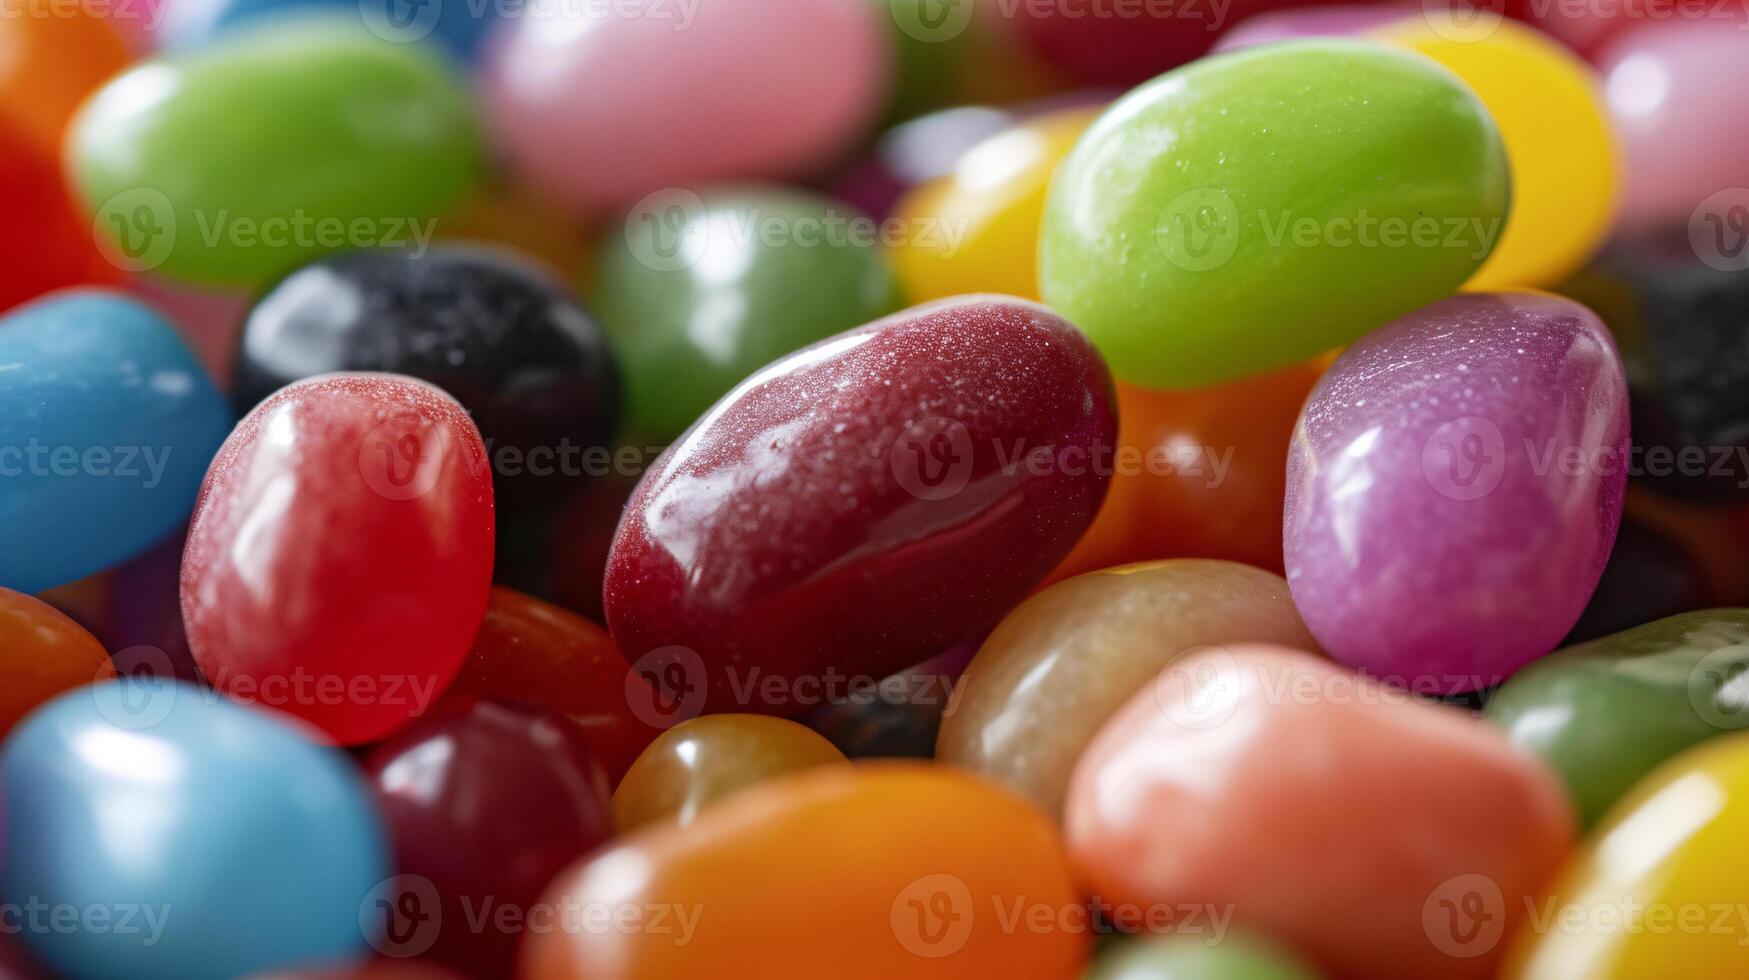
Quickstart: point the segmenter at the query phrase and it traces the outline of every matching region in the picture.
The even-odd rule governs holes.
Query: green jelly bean
[[[1318,974],[1262,940],[1238,935],[1228,936],[1216,943],[1210,943],[1205,936],[1186,933],[1115,941],[1096,959],[1083,980],[1317,980]]]
[[[1514,742],[1539,754],[1562,777],[1586,826],[1591,824],[1645,775],[1669,758],[1698,742],[1749,726],[1749,609],[1714,609],[1677,615],[1562,650],[1531,664],[1499,688],[1487,706],[1485,716],[1504,728]]]
[[[626,384],[630,430],[658,441],[675,437],[745,377],[777,358],[818,340],[881,317],[899,307],[897,283],[879,249],[874,225],[863,215],[824,197],[787,188],[729,188],[700,197],[683,190],[659,192],[634,207],[622,234],[614,233],[599,262],[593,306],[614,344]]]
[[[1382,323],[1453,293],[1487,257],[1504,226],[1510,198],[1510,174],[1499,131],[1476,96],[1446,69],[1416,55],[1356,41],[1314,40],[1264,46],[1202,60],[1156,78],[1120,99],[1089,129],[1057,172],[1047,203],[1040,244],[1041,284],[1046,302],[1089,334],[1121,379],[1158,389],[1196,387],[1271,370],[1348,343]]]
[[[465,87],[447,64],[418,45],[389,42],[353,24],[321,19],[250,33],[197,53],[149,61],[115,78],[95,94],[71,124],[69,162],[78,193],[110,240],[107,250],[118,265],[198,282],[256,287],[323,253],[368,246],[418,246],[429,239],[433,220],[470,190],[483,169],[481,137]]]

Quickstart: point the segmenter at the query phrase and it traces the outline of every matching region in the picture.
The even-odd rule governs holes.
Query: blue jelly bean
[[[78,290],[21,308],[0,319],[0,587],[33,593],[95,573],[141,553],[188,520],[204,472],[232,425],[231,409],[175,331],[152,310],[120,295],[100,290]]]
[[[129,678],[67,693],[33,714],[14,732],[0,757],[0,792],[5,808],[5,865],[0,887],[21,939],[52,971],[72,978],[216,980],[299,964],[345,961],[368,951],[369,898],[388,873],[387,838],[366,786],[343,753],[316,744],[285,722],[183,682]]]
[[[503,0],[165,0],[165,20],[156,34],[162,47],[181,52],[205,47],[241,28],[253,29],[268,27],[270,20],[337,15],[360,23],[377,35],[391,41],[435,44],[463,63],[473,63],[489,30],[502,19]]]

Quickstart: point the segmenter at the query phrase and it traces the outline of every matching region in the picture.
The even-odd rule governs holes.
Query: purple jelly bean
[[[1538,293],[1462,294],[1411,313],[1367,335],[1338,358],[1303,407],[1289,455],[1284,541],[1286,569],[1293,596],[1311,632],[1337,661],[1426,693],[1449,694],[1491,686],[1554,648],[1574,625],[1596,587],[1618,531],[1629,464],[1628,396],[1623,368],[1612,339],[1597,316],[1576,302]]]

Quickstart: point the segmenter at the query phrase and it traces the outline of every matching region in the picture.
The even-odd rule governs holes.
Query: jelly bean
[[[64,691],[113,677],[114,673],[107,651],[85,628],[43,601],[0,587],[0,649],[9,662],[5,684],[0,686],[0,739],[30,711]]]
[[[1101,360],[1073,326],[1042,307],[1009,298],[975,297],[911,310],[806,348],[762,370],[727,396],[646,474],[626,509],[609,561],[604,598],[610,631],[626,658],[662,668],[662,694],[679,698],[707,685],[712,709],[795,714],[823,675],[883,676],[973,636],[1007,611],[1066,553],[1094,516],[1107,483],[1094,458],[1116,436],[1109,377]]]
[[[1022,3],[1013,14],[1024,38],[1049,61],[1085,83],[1131,86],[1198,58],[1210,49],[1225,26],[1273,9],[1300,5],[1296,0],[1235,0],[1223,7],[1164,4],[1114,4],[1106,0],[1058,0],[1052,3]]]
[[[562,204],[584,211],[628,204],[651,192],[723,179],[800,174],[845,149],[873,123],[886,98],[889,51],[887,29],[871,0],[724,0],[696,5],[684,15],[663,0],[629,0],[613,12],[584,10],[582,18],[562,0],[539,0],[496,42],[484,61],[486,98],[503,151],[530,182]]]
[[[221,691],[302,717],[344,744],[365,742],[386,734],[428,707],[458,670],[486,608],[492,568],[493,496],[481,438],[460,405],[429,384],[393,375],[330,375],[292,384],[245,416],[214,459],[195,510],[181,572],[182,607],[191,648],[206,677]]]
[[[989,106],[959,106],[938,111],[894,127],[881,135],[868,157],[832,179],[827,186],[830,193],[876,219],[885,219],[904,194],[917,185],[950,175],[962,155],[980,142],[1014,125],[1018,118],[1013,111]]]
[[[1630,227],[1687,226],[1692,217],[1704,222],[1708,213],[1729,218],[1732,206],[1749,210],[1749,193],[1723,200],[1718,207],[1706,208],[1703,203],[1717,194],[1749,185],[1749,137],[1738,124],[1741,106],[1735,96],[1749,88],[1749,34],[1709,21],[1673,21],[1640,26],[1618,37],[1599,57],[1610,114],[1623,146],[1626,168],[1622,223]],[[1749,218],[1743,218],[1733,230],[1740,236],[1749,237]]]
[[[1541,755],[1566,782],[1582,820],[1591,824],[1641,779],[1668,758],[1701,741],[1749,725],[1739,676],[1749,665],[1749,609],[1719,609],[1685,613],[1562,650],[1527,668],[1502,686],[1491,699],[1486,713],[1518,744]]]
[[[429,234],[430,220],[464,196],[476,178],[481,152],[467,95],[440,59],[413,46],[381,40],[354,24],[320,22],[280,27],[201,52],[146,63],[111,81],[93,96],[73,122],[67,151],[76,186],[126,267],[199,282],[257,286],[310,258],[348,246],[413,244]],[[249,128],[222,123],[241,119],[259,121]]]
[[[1573,626],[1600,578],[1619,524],[1629,459],[1627,389],[1620,360],[1603,324],[1584,306],[1546,294],[1504,293],[1457,296],[1410,314],[1370,334],[1339,357],[1307,401],[1289,454],[1284,556],[1294,599],[1314,635],[1335,659],[1427,694],[1449,694],[1491,686],[1554,648]]]
[[[473,242],[507,247],[543,264],[549,274],[561,280],[568,280],[581,271],[591,271],[594,261],[592,243],[581,227],[549,203],[519,188],[493,187],[476,195],[457,210],[440,218],[435,229],[435,238],[440,241]]]
[[[613,781],[617,782],[641,751],[663,730],[636,712],[633,705],[652,703],[646,680],[630,672],[604,629],[559,607],[506,588],[494,587],[472,648],[448,692],[449,700],[484,699],[526,704],[568,716],[585,731],[590,747]]]
[[[1223,558],[1281,573],[1282,507],[1286,498],[1284,460],[1301,405],[1324,369],[1321,363],[1306,363],[1258,377],[1187,392],[1155,392],[1124,384],[1117,385],[1120,425],[1111,489],[1093,526],[1051,576],[1052,581],[1116,565],[1175,557]]]
[[[1096,122],[1059,169],[1047,203],[1040,248],[1040,279],[1046,301],[1090,334],[1121,379],[1149,387],[1196,387],[1285,366],[1350,341],[1372,327],[1451,292],[1479,266],[1506,211],[1510,179],[1498,131],[1479,101],[1450,74],[1420,58],[1354,41],[1312,40],[1249,49],[1187,66],[1129,93]]]
[[[1228,936],[1216,942],[1186,934],[1135,940],[1117,943],[1100,956],[1084,980],[1317,980],[1317,974],[1270,943],[1256,938],[1241,936]]]
[[[124,69],[131,60],[127,45],[112,21],[93,6],[70,4],[53,7],[19,6],[0,21],[0,123],[20,134],[35,152],[53,157],[59,153],[66,125],[80,103],[105,80]]]
[[[892,89],[887,108],[887,117],[896,120],[910,119],[952,100],[957,75],[966,70],[976,37],[966,29],[954,30],[957,11],[941,9],[933,5],[935,0],[877,0],[885,5],[885,20],[893,54]]]
[[[365,786],[342,755],[314,745],[290,726],[182,683],[127,679],[62,695],[16,729],[0,757],[0,779],[7,803],[5,871],[0,886],[10,898],[103,915],[110,928],[24,928],[21,938],[56,973],[79,978],[222,978],[305,962],[344,959],[364,950],[367,937],[359,922],[360,905],[388,869],[382,829]],[[130,909],[133,928],[119,928]]]
[[[958,645],[935,658],[882,679],[865,689],[859,686],[807,713],[802,720],[850,758],[933,758],[943,717],[957,708],[961,674],[981,644],[981,640]]]
[[[1531,29],[1506,20],[1485,36],[1478,39],[1431,18],[1408,18],[1377,30],[1376,36],[1430,57],[1453,71],[1475,91],[1500,128],[1511,167],[1513,187],[1510,214],[1491,255],[1467,285],[1475,291],[1556,284],[1582,267],[1608,234],[1616,209],[1619,179],[1613,136],[1599,83],[1592,70],[1568,50]]]
[[[1233,924],[1279,937],[1337,976],[1357,978],[1480,978],[1490,976],[1500,952],[1446,917],[1447,906],[1485,889],[1495,899],[1481,923],[1497,938],[1561,861],[1573,841],[1572,817],[1558,780],[1489,726],[1443,706],[1423,703],[1297,650],[1261,645],[1240,645],[1197,653],[1177,662],[1137,693],[1100,731],[1075,768],[1064,822],[1069,849],[1084,882],[1107,901],[1148,907],[1173,902],[1230,910]]]
[[[1699,260],[1684,237],[1653,234],[1621,238],[1581,275],[1562,286],[1562,292],[1594,308],[1607,323],[1621,350],[1632,394],[1636,460],[1641,464],[1637,477],[1656,490],[1679,497],[1711,502],[1743,501],[1749,488],[1749,345],[1744,328],[1749,322],[1749,271],[1726,271]]]
[[[488,442],[498,491],[554,494],[585,474],[583,453],[606,444],[617,424],[619,395],[616,368],[600,327],[542,269],[503,249],[443,244],[428,251],[368,250],[325,259],[292,273],[256,303],[244,323],[235,370],[235,401],[244,412],[288,383],[318,374],[346,371],[382,371],[413,376],[442,387],[467,409]]]
[[[1221,52],[1312,37],[1335,37],[1354,36],[1402,18],[1422,14],[1423,5],[1404,3],[1363,3],[1313,6],[1301,9],[1291,8],[1252,17],[1222,35],[1214,50]]]
[[[614,472],[594,481],[560,510],[551,533],[547,567],[554,601],[598,623],[605,623],[602,594],[607,561],[622,512],[636,484],[636,478],[630,473]]]
[[[657,823],[692,824],[700,812],[745,789],[788,774],[820,766],[845,764],[847,760],[830,742],[797,722],[757,715],[725,714],[700,717],[682,722],[656,738],[637,759],[613,794],[613,809],[616,825],[622,832]]]
[[[984,140],[960,158],[951,176],[915,189],[899,202],[894,215],[907,228],[903,246],[895,250],[893,261],[908,302],[919,302],[984,291],[1038,298],[1036,246],[1047,190],[1052,174],[1098,113],[1094,108],[1069,109],[1029,121]]]
[[[827,961],[840,980],[1025,976],[1049,980],[1077,978],[1088,938],[1081,904],[1054,829],[1037,809],[970,776],[919,763],[888,763],[866,767],[818,769],[746,791],[715,808],[690,827],[656,827],[632,836],[592,861],[561,875],[549,892],[549,903],[675,910],[665,927],[611,930],[572,928],[531,935],[524,954],[529,980],[710,977],[714,980],[815,975]],[[1004,928],[998,910],[1036,916]]]
[[[521,928],[505,928],[511,914],[524,923],[555,874],[611,837],[612,822],[605,776],[579,728],[560,715],[535,713],[500,704],[478,702],[462,710],[445,712],[423,719],[374,749],[365,764],[393,843],[397,872],[422,878],[393,898],[421,903],[435,898],[435,908],[419,908],[437,927],[398,935],[387,929],[379,949],[392,956],[424,955],[478,978],[509,977]]]
[[[317,16],[348,16],[382,39],[403,44],[422,43],[435,45],[457,60],[470,61],[477,55],[486,36],[502,20],[501,13],[509,7],[500,3],[420,4],[402,9],[389,0],[162,0],[161,23],[155,37],[166,50],[182,51],[200,49],[241,33],[277,30]]]
[[[1741,842],[1749,829],[1749,735],[1707,743],[1671,760],[1641,783],[1590,836],[1586,845],[1565,867],[1547,894],[1535,902],[1544,925],[1518,932],[1502,980],[1557,980],[1580,975],[1590,980],[1654,980],[1671,976],[1718,980],[1743,975],[1745,924],[1741,904],[1749,882],[1740,854]]]
[[[813,342],[892,312],[899,306],[894,280],[873,240],[856,237],[856,223],[868,220],[825,198],[796,191],[771,188],[718,192],[702,198],[675,191],[674,204],[650,204],[629,218],[625,236],[608,245],[601,259],[594,302],[625,367],[631,428],[659,440],[673,439],[741,380],[768,363]]]
[[[1565,642],[1571,644],[1597,639],[1670,616],[1705,607],[1705,575],[1698,561],[1674,538],[1626,512],[1607,564],[1592,597]]]
[[[85,284],[106,285],[120,280],[120,270],[105,259],[94,238],[90,226],[76,213],[50,150],[32,146],[9,126],[0,122],[0,203],[16,231],[0,239],[0,313],[55,289]],[[0,24],[12,23],[12,18],[0,18]]]
[[[0,465],[7,474],[0,488],[0,585],[31,593],[97,572],[142,552],[182,524],[192,509],[201,475],[231,425],[229,408],[172,329],[150,310],[117,294],[82,290],[51,298],[16,311],[0,322],[0,452]]]
[[[1045,590],[1008,615],[981,648],[964,675],[958,709],[943,720],[937,757],[1013,788],[1055,813],[1060,811],[1072,766],[1102,724],[1167,664],[1186,651],[1207,645],[1255,640],[1311,647],[1313,642],[1292,605],[1281,577],[1236,563],[1187,559],[1135,565],[1080,576]]]

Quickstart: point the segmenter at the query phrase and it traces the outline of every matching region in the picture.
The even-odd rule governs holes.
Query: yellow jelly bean
[[[1036,252],[1044,204],[1052,173],[1101,110],[1097,106],[1059,111],[1033,119],[984,140],[964,155],[952,174],[916,188],[898,203],[895,213],[906,232],[905,243],[893,251],[893,262],[908,302],[915,303],[970,293],[1000,293],[1038,299]]]
[[[1553,891],[1528,910],[1511,952],[1504,980],[1667,980],[1739,980],[1749,973],[1749,864],[1743,860],[1743,842],[1749,838],[1749,735],[1711,740],[1671,760],[1651,775],[1615,807],[1557,878]]]
[[[1504,140],[1513,176],[1513,202],[1497,248],[1464,288],[1475,291],[1556,285],[1580,268],[1605,239],[1616,211],[1620,174],[1617,152],[1598,82],[1589,68],[1568,50],[1535,30],[1506,20],[1466,24],[1414,16],[1375,30],[1375,38],[1422,53],[1450,69],[1472,87],[1495,119]]]

